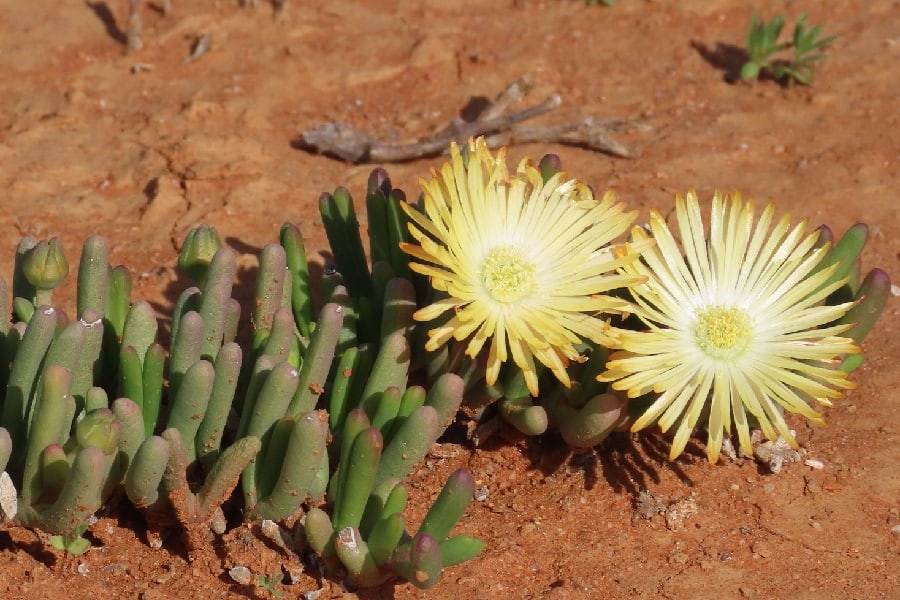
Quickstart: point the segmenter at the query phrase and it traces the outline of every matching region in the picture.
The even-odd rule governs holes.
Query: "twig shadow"
[[[723,79],[731,85],[741,80],[740,74],[742,66],[749,60],[749,54],[745,48],[721,42],[715,42],[715,46],[711,48],[701,41],[691,40],[691,45],[709,65],[723,72]]]
[[[124,46],[127,42],[127,38],[125,32],[120,28],[116,22],[115,17],[106,2],[93,2],[86,0],[85,3],[102,23],[108,36],[118,43]]]

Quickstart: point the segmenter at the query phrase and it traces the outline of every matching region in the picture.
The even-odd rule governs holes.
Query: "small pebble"
[[[475,490],[474,495],[474,499],[479,502],[485,501],[489,496],[489,488],[485,485]]]
[[[249,585],[252,581],[252,572],[247,567],[241,566],[237,566],[229,569],[229,576],[237,583],[241,585]]]
[[[805,465],[814,469],[820,470],[824,468],[824,464],[822,461],[815,459],[806,459],[804,462]]]

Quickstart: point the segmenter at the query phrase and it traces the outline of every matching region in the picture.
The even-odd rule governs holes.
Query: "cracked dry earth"
[[[125,1],[50,2],[6,3],[0,19],[0,216],[6,234],[0,268],[8,275],[20,235],[59,236],[72,258],[86,236],[99,232],[111,241],[113,262],[127,265],[135,276],[134,298],[149,298],[164,316],[184,284],[174,270],[177,248],[186,230],[203,221],[212,225],[242,255],[239,286],[248,298],[259,248],[276,238],[282,221],[296,221],[316,259],[326,243],[316,212],[318,194],[342,184],[360,196],[372,165],[352,165],[298,150],[291,143],[301,131],[338,120],[386,140],[404,141],[436,132],[474,99],[494,96],[523,72],[533,73],[535,102],[559,92],[564,103],[540,121],[558,124],[586,117],[638,118],[650,128],[623,134],[621,141],[640,154],[628,161],[570,146],[530,144],[512,147],[509,158],[557,152],[569,172],[601,190],[610,188],[639,210],[671,207],[673,194],[693,188],[707,200],[715,189],[738,189],[760,201],[777,199],[779,210],[842,230],[860,220],[873,226],[863,266],[880,266],[900,281],[900,202],[897,198],[900,7],[896,1],[769,2],[766,18],[783,11],[790,25],[801,11],[838,38],[810,89],[728,83],[752,10],[740,0],[624,0],[612,8],[591,7],[578,0],[291,2],[284,19],[276,20],[268,3],[243,11],[231,0],[174,1],[174,14],[165,17],[152,2],[143,7],[144,49],[124,57]],[[505,433],[478,449],[450,439],[412,476],[411,523],[416,523],[448,474],[462,465],[472,470],[482,489],[460,529],[488,542],[481,558],[446,570],[439,586],[425,593],[403,583],[357,593],[359,598],[893,598],[899,586],[898,386],[898,301],[894,297],[865,346],[868,361],[852,377],[860,385],[827,413],[827,428],[792,420],[807,455],[774,475],[753,460],[724,460],[710,467],[697,440],[677,462],[666,462],[668,440],[654,432],[615,437],[588,454],[571,456],[554,434],[530,441]],[[122,503],[111,507],[93,528],[93,548],[82,557],[60,555],[29,531],[0,532],[0,598],[268,598],[265,587],[237,584],[226,572],[239,564],[257,575],[293,573],[273,591],[289,597],[320,589],[319,598],[357,597],[266,542],[251,527],[236,526],[205,556],[190,564],[174,539],[160,551],[148,548],[139,516]],[[418,180],[442,159],[427,158],[388,167],[396,185],[415,195]],[[184,62],[194,41],[211,32],[211,48],[194,62]],[[70,306],[75,292],[71,283],[60,300]]]

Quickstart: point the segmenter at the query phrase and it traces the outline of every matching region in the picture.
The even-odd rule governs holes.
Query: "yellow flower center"
[[[509,245],[497,247],[490,251],[484,259],[481,266],[481,281],[485,289],[495,301],[506,303],[512,303],[531,293],[536,285],[535,271],[537,267],[523,256],[519,248]]]
[[[731,360],[741,355],[750,344],[752,331],[752,322],[749,313],[743,308],[719,306],[711,306],[698,311],[696,315],[697,321],[694,331],[695,340],[700,348],[710,357],[722,360]]]

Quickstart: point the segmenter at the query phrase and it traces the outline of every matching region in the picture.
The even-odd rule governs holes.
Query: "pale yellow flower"
[[[608,291],[644,281],[642,276],[616,273],[617,269],[633,262],[638,255],[631,245],[614,252],[608,244],[627,230],[636,217],[609,193],[597,201],[587,186],[559,172],[544,183],[537,167],[528,159],[522,160],[513,176],[508,173],[503,148],[494,157],[481,139],[469,142],[467,158],[452,144],[450,161],[421,184],[424,193],[421,210],[403,205],[410,218],[409,231],[419,244],[403,244],[401,248],[417,260],[409,265],[415,271],[428,276],[434,289],[445,293],[432,304],[417,311],[414,316],[419,321],[431,321],[452,310],[450,318],[430,330],[426,349],[434,351],[452,339],[467,341],[466,354],[475,358],[490,339],[485,380],[495,384],[502,364],[510,357],[523,372],[530,392],[536,396],[539,391],[534,358],[548,367],[562,383],[569,386],[568,361],[582,359],[575,345],[587,340],[606,345],[615,342],[617,331],[603,315],[626,313],[631,306],[624,300],[608,295]]]
[[[755,223],[753,202],[742,203],[738,193],[722,199],[717,192],[712,202],[709,233],[705,234],[697,196],[690,192],[685,199],[678,196],[675,213],[681,244],[677,242],[662,216],[653,211],[649,226],[657,245],[642,254],[641,260],[623,268],[625,273],[647,276],[647,283],[631,288],[648,331],[623,333],[619,352],[613,354],[599,380],[615,382],[611,386],[635,398],[651,391],[661,395],[633,425],[633,432],[657,422],[664,431],[677,424],[670,458],[680,455],[703,410],[709,410],[707,454],[711,463],[718,459],[724,434],[730,434],[733,420],[744,453],[752,454],[747,412],[754,416],[769,440],[779,434],[794,447],[798,446],[782,416],[785,409],[821,423],[823,417],[809,406],[812,400],[827,406],[846,389],[855,387],[835,365],[835,358],[860,351],[850,338],[836,337],[849,327],[828,325],[843,316],[853,303],[828,306],[821,302],[845,282],[824,285],[835,268],[817,269],[828,248],[817,246],[818,232],[808,233],[805,221],[791,229],[788,215],[773,224],[774,206],[769,204]],[[631,236],[637,241],[647,238],[647,231],[636,227]]]

